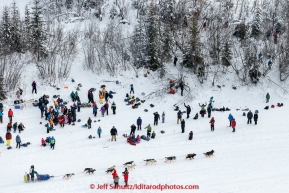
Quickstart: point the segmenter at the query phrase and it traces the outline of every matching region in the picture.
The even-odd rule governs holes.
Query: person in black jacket
[[[114,125],[110,132],[112,137],[111,140],[112,142],[114,138],[115,142],[116,140],[117,130]]]
[[[250,124],[252,123],[252,119],[253,115],[251,111],[251,110],[247,113],[247,117],[248,119],[247,124],[251,123]]]
[[[210,103],[207,108],[208,116],[209,119],[211,117],[211,113],[212,109],[211,103]]]
[[[188,105],[186,106],[184,102],[184,106],[186,107],[187,119],[188,119],[191,111],[191,107]]]
[[[256,113],[255,111],[254,118],[255,125],[257,125],[258,115],[257,111]]]
[[[94,99],[93,94],[94,93],[90,92],[88,94],[88,103],[91,103],[89,102],[94,103],[94,101],[93,97]]]
[[[158,126],[156,125],[158,125],[158,120],[160,120],[160,116],[159,116],[158,112],[153,113],[154,115],[154,125]]]
[[[130,135],[135,134],[136,127],[133,123],[133,125],[131,125],[131,130]]]
[[[183,92],[184,86],[183,82],[180,82],[179,86],[181,90],[181,96],[183,96]]]
[[[182,119],[181,124],[182,133],[186,132],[185,131],[185,121],[186,120]]]

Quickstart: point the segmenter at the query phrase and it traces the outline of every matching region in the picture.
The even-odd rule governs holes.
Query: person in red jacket
[[[235,119],[233,119],[232,124],[233,131],[231,132],[235,132],[236,123]]]
[[[5,138],[6,136],[6,146],[10,146],[10,144],[12,137],[12,133],[11,135],[10,131],[7,132]]]
[[[117,172],[114,168],[113,174],[112,172],[113,179],[117,176],[118,176]]]
[[[41,142],[41,146],[45,147],[46,145],[46,143],[44,139],[42,137]]]
[[[11,122],[12,122],[13,112],[10,108],[8,112],[8,117]]]
[[[65,118],[64,115],[60,116],[59,119],[60,127],[64,127],[65,122]]]
[[[123,171],[124,177],[125,186],[129,185],[128,184],[128,175],[129,173],[126,167],[124,173]]]
[[[214,131],[214,124],[215,122],[214,117],[212,117],[209,123],[211,123],[211,131]]]

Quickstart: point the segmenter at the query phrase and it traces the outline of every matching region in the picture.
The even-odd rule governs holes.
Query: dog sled
[[[36,180],[35,181],[45,181],[49,180],[49,179],[54,177],[55,176],[51,176],[47,174],[39,174],[35,172],[36,176]],[[31,179],[29,174],[25,174],[24,177],[24,182],[26,183],[33,182],[34,180]]]

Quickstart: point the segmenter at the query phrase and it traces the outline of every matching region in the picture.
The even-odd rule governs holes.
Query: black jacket
[[[258,114],[256,112],[254,115],[254,120],[257,120],[258,118]]]
[[[189,114],[190,114],[191,110],[191,108],[188,104],[188,106],[185,105],[185,102],[184,105],[186,108],[186,113]]]
[[[209,113],[211,113],[212,109],[210,105],[207,107],[208,114]]]
[[[181,122],[181,126],[185,126],[185,121],[183,119]]]
[[[247,114],[247,118],[251,119],[253,116],[252,112],[248,112]]]
[[[156,120],[160,119],[160,117],[158,113],[153,113],[154,115],[154,120]]]
[[[89,99],[93,99],[94,98],[92,93],[89,93],[88,96]]]
[[[132,125],[131,128],[132,131],[135,131],[136,130],[136,126],[134,125]]]
[[[117,135],[117,129],[116,128],[112,128],[110,132],[112,136],[113,135]]]

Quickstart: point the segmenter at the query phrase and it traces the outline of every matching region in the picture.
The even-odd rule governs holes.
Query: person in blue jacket
[[[102,130],[100,126],[99,127],[97,131],[97,132],[99,136],[100,139],[102,131]]]
[[[19,135],[17,135],[16,138],[16,144],[17,142],[16,149],[19,145],[19,150],[20,148],[21,139]]]
[[[131,93],[132,91],[134,95],[134,87],[132,83],[130,86],[131,91],[130,89],[130,95]]]
[[[137,130],[141,130],[142,120],[140,117],[137,119]]]
[[[209,104],[211,104],[215,101],[213,101],[213,97],[214,96],[210,97]]]
[[[229,128],[230,126],[231,128],[231,124],[234,118],[233,117],[230,113],[228,117],[230,124]]]
[[[54,137],[52,136],[50,139],[49,143],[50,143],[51,148],[49,148],[54,150],[55,143],[56,141]]]
[[[98,107],[96,106],[93,107],[93,112],[95,118],[97,115],[97,111]]]
[[[0,109],[0,123],[3,123],[3,113]]]
[[[135,142],[136,142],[136,138],[134,134],[131,136],[131,139]]]

